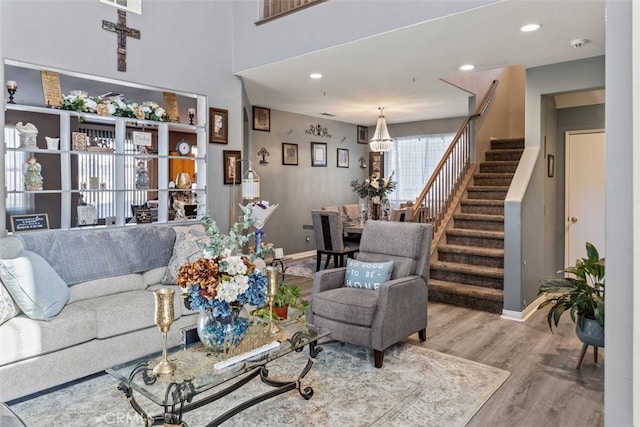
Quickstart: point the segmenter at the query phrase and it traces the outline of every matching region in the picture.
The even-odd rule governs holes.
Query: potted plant
[[[291,308],[298,310],[302,315],[308,306],[308,301],[300,299],[301,289],[298,285],[287,285],[281,282],[274,300],[274,311],[280,319],[286,319],[288,316],[288,309]]]
[[[288,316],[289,307],[297,310],[300,317],[305,311],[309,304],[308,301],[301,299],[300,296],[302,292],[300,287],[296,285],[287,285],[283,282],[280,282],[278,289],[273,302],[273,318],[277,320],[282,319],[286,319]],[[259,317],[268,319],[269,315],[269,306],[266,305],[253,311],[252,314]]]
[[[586,242],[587,258],[576,259],[576,264],[563,270],[568,276],[561,278],[549,278],[541,280],[539,286],[539,293],[549,293],[553,296],[539,305],[538,310],[551,305],[547,317],[549,328],[553,331],[553,324],[557,327],[561,316],[565,311],[569,311],[571,319],[576,323],[576,332],[579,338],[583,343],[597,347],[604,347],[604,330],[605,308],[604,292],[605,280],[605,259],[599,257],[598,251],[592,243]]]

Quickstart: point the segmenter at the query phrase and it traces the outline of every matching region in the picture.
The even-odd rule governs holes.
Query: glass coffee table
[[[121,381],[118,387],[125,395],[133,408],[144,420],[146,425],[187,426],[183,419],[183,414],[225,397],[257,377],[273,389],[249,399],[220,415],[207,425],[216,426],[255,404],[289,391],[297,389],[304,399],[311,399],[314,390],[310,387],[301,388],[300,381],[312,368],[315,358],[323,350],[318,344],[318,340],[329,335],[330,331],[302,322],[291,323],[278,323],[279,332],[273,336],[280,342],[276,347],[225,367],[218,366],[228,363],[220,353],[206,349],[200,342],[186,347],[175,348],[168,352],[168,359],[177,365],[176,370],[170,377],[155,376],[152,370],[161,357],[161,353],[155,354],[107,369],[109,374]],[[296,378],[284,381],[270,379],[267,364],[294,351],[301,352],[306,345],[309,349],[309,357]],[[161,414],[153,415],[145,411],[135,398],[136,392],[162,407]]]

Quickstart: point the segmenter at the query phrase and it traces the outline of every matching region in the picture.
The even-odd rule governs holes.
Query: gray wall
[[[638,246],[638,234],[634,227],[634,217],[638,217],[637,187],[640,183],[634,179],[634,170],[640,167],[637,153],[634,159],[634,147],[640,144],[637,133],[634,140],[633,130],[639,126],[637,115],[634,124],[633,105],[639,106],[638,88],[633,85],[632,75],[634,54],[637,68],[638,50],[632,50],[632,28],[637,32],[640,28],[640,20],[637,14],[633,22],[632,1],[610,0],[606,2],[606,111],[605,115],[606,133],[606,157],[605,242],[607,253],[606,280],[608,285],[606,296],[607,311],[605,329],[607,351],[605,369],[605,425],[610,427],[640,425],[640,353],[639,346],[640,334],[638,317],[634,318],[634,308],[637,317],[640,286],[635,276],[638,254],[633,252]],[[636,355],[634,359],[634,344]]]

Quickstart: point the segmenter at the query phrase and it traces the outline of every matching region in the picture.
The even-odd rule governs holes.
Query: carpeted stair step
[[[479,173],[515,173],[519,162],[517,161],[486,161],[480,163],[479,168]]]
[[[430,278],[451,282],[477,286],[498,289],[503,289],[504,283],[504,270],[500,268],[485,267],[479,266],[454,263],[439,261],[431,263]]]
[[[504,200],[493,200],[471,199],[462,199],[461,202],[461,212],[464,213],[480,214],[499,215],[504,215]]]
[[[503,249],[504,247],[504,232],[498,231],[469,230],[465,229],[454,229],[446,230],[446,242],[450,245],[473,246],[479,247]]]
[[[429,300],[439,302],[500,314],[503,308],[503,291],[501,290],[474,286],[449,282],[440,280],[430,279],[428,284],[429,290]]]
[[[523,149],[501,149],[497,150],[490,150],[485,153],[485,157],[486,161],[518,161],[523,153]]]
[[[473,183],[477,186],[509,186],[513,178],[514,174],[512,173],[477,173],[472,177],[474,178]]]
[[[461,229],[488,230],[497,231],[504,231],[504,216],[498,215],[476,214],[458,213],[453,215],[454,221],[454,229]]]
[[[504,200],[509,188],[508,186],[478,186],[474,185],[472,186],[468,186],[467,191],[467,199],[481,199]]]
[[[505,149],[524,149],[525,145],[525,141],[524,138],[513,138],[511,139],[492,139],[490,142],[492,150]]]
[[[504,250],[491,248],[453,245],[444,244],[438,247],[438,260],[444,262],[468,264],[496,268],[504,268]]]

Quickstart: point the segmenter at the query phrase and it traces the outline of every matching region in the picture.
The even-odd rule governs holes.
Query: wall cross
[[[118,10],[118,19],[117,23],[113,23],[106,20],[102,20],[102,29],[116,33],[118,37],[117,44],[118,68],[117,66],[118,71],[126,72],[126,52],[127,54],[126,45],[127,37],[131,37],[139,40],[141,36],[140,30],[127,27],[126,20],[126,12],[122,10]]]

